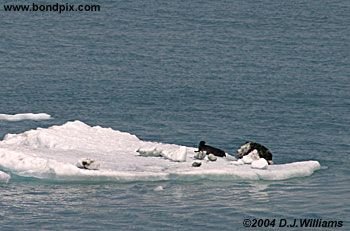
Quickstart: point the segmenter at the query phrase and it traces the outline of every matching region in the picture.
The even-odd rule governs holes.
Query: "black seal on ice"
[[[255,142],[248,141],[240,147],[237,151],[237,158],[241,158],[246,155],[247,155],[254,150],[257,150],[258,153],[260,158],[263,158],[269,162],[269,164],[272,163],[272,154],[269,150],[269,149],[264,146],[260,144]]]
[[[205,151],[207,155],[210,154],[212,154],[219,157],[225,157],[226,155],[224,151],[220,149],[210,146],[205,144],[205,141],[200,141],[199,145],[198,146],[198,150],[194,152],[203,152]]]

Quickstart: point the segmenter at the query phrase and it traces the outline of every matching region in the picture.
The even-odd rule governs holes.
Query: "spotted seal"
[[[237,158],[241,158],[246,155],[247,155],[253,151],[256,150],[258,153],[260,158],[263,158],[268,161],[269,164],[273,163],[272,162],[272,154],[269,150],[269,149],[262,145],[258,143],[250,141],[248,141],[244,144],[237,150],[236,155]]]

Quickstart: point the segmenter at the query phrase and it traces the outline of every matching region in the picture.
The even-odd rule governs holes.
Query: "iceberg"
[[[315,171],[321,168],[318,161],[306,161],[265,166],[257,161],[253,165],[243,163],[235,164],[234,158],[219,158],[215,161],[210,161],[206,158],[202,160],[195,159],[195,148],[172,144],[144,141],[132,134],[98,126],[90,126],[80,121],[72,121],[61,125],[57,125],[47,128],[38,128],[18,134],[7,134],[0,143],[0,168],[19,176],[66,181],[140,181],[181,180],[211,179],[230,180],[238,179],[253,180],[284,180],[289,178],[310,176]],[[91,169],[77,166],[83,160],[94,160],[99,166]],[[192,167],[193,161],[201,161],[201,167]]]

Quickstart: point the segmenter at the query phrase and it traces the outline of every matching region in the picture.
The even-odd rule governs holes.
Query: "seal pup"
[[[268,161],[269,164],[272,164],[272,154],[269,150],[269,149],[262,145],[258,143],[250,141],[248,141],[244,144],[238,149],[236,154],[237,158],[241,158],[246,155],[247,155],[253,151],[256,150],[258,153],[260,158],[263,158]]]
[[[225,157],[226,155],[224,151],[220,149],[210,146],[205,144],[205,141],[200,141],[199,145],[198,146],[198,150],[194,152],[203,152],[205,151],[207,155],[209,154],[213,154],[215,156],[221,157]]]

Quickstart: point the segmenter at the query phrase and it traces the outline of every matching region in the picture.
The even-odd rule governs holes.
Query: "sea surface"
[[[350,230],[350,64],[349,60],[350,40],[350,2],[345,0],[301,1],[199,0],[145,1],[87,1],[101,5],[101,12],[5,12],[2,5],[15,2],[0,0],[0,114],[49,113],[54,118],[46,121],[0,122],[0,140],[8,133],[19,133],[32,129],[78,120],[93,126],[97,125],[131,133],[144,140],[195,147],[201,139],[232,154],[245,140],[253,140],[267,146],[273,154],[275,163],[286,163],[304,160],[318,160],[323,168],[308,177],[277,181],[214,181],[210,180],[143,182],[65,183],[13,175],[9,183],[0,183],[0,230],[237,230],[304,230],[301,228],[277,227],[281,219],[321,219],[327,221],[342,221],[342,228],[303,228],[307,230]],[[244,219],[276,219],[276,226],[249,228],[243,226]],[[15,1],[16,4],[27,4],[29,1]]]

